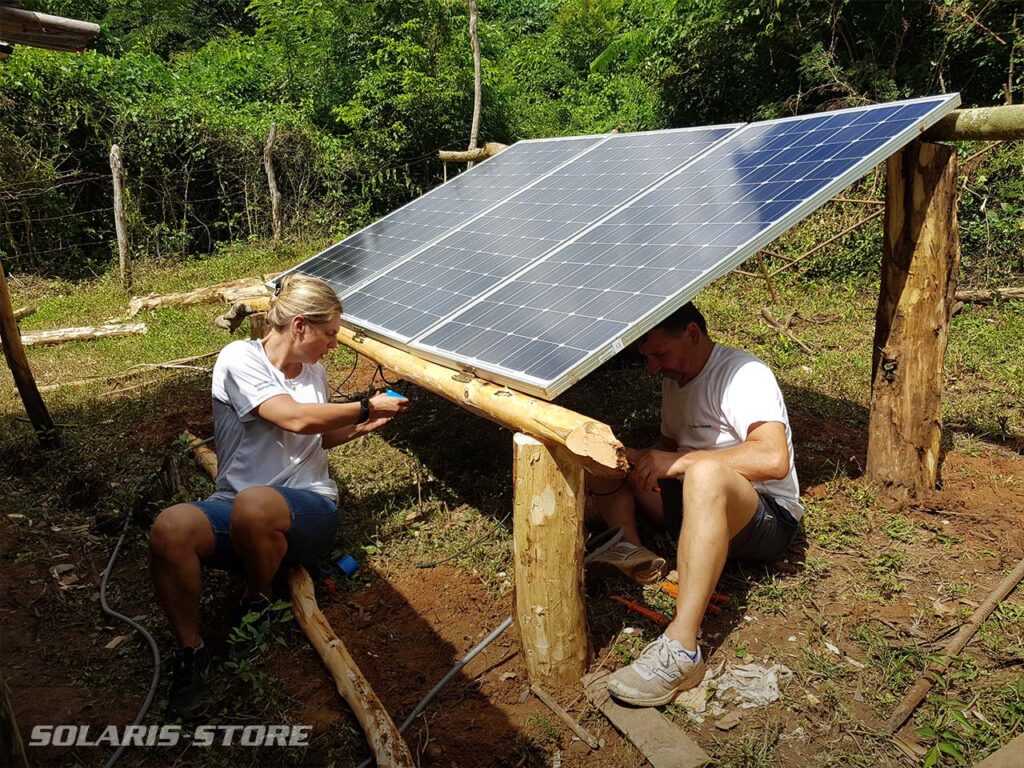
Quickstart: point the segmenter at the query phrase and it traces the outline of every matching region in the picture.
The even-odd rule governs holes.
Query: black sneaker
[[[177,650],[171,658],[170,682],[168,699],[170,711],[182,718],[188,718],[207,702],[209,695],[207,680],[210,664],[208,653],[205,645],[198,648],[189,647]]]

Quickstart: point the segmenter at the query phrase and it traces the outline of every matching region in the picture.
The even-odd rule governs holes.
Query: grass
[[[858,722],[867,717],[884,718],[918,676],[931,649],[924,641],[957,616],[934,616],[933,601],[971,596],[970,563],[1000,556],[996,543],[985,554],[938,518],[897,509],[859,478],[867,413],[871,334],[876,288],[864,282],[826,283],[781,276],[776,316],[799,311],[794,331],[821,351],[811,357],[762,323],[755,308],[771,303],[763,282],[732,276],[713,285],[700,296],[716,339],[749,349],[773,366],[790,406],[813,426],[795,435],[799,460],[806,461],[806,543],[784,568],[730,567],[723,581],[735,602],[715,624],[716,662],[779,660],[795,670],[780,702],[749,716],[732,732],[698,731],[721,765],[896,765],[899,757]],[[328,462],[342,490],[342,527],[333,554],[351,553],[364,567],[354,579],[337,579],[342,598],[389,572],[448,557],[456,568],[475,575],[497,600],[512,590],[510,434],[427,392],[407,385],[414,409],[392,428],[332,451]],[[0,482],[8,507],[25,513],[40,533],[5,562],[47,570],[61,551],[98,572],[111,542],[96,521],[130,510],[185,426],[210,434],[209,379],[201,372],[163,372],[131,381],[147,385],[119,396],[101,384],[60,389],[44,395],[55,420],[66,425],[63,451],[48,454],[37,447],[10,388],[0,388]],[[1006,435],[1024,433],[1022,376],[1024,368],[1024,302],[968,307],[952,321],[943,417],[952,425],[948,448],[971,458],[1004,455]],[[1020,668],[1010,663],[1024,654],[1024,609],[1017,598],[1003,603],[982,626],[968,658],[958,663],[923,705],[915,726],[934,730],[928,749],[947,742],[972,762],[1021,728]],[[215,351],[230,339],[210,322],[223,308],[208,306],[145,313],[149,335],[28,350],[39,383],[113,374],[132,365]],[[561,397],[559,403],[607,422],[628,445],[648,444],[657,434],[657,379],[627,368],[606,365]],[[129,299],[110,275],[85,283],[13,280],[14,303],[39,306],[24,328],[49,328],[100,322],[123,313]],[[137,292],[180,290],[282,269],[313,251],[316,246],[288,246],[280,253],[257,245],[226,249],[215,257],[174,265],[140,264]],[[219,673],[228,695],[219,718],[244,710],[250,722],[288,722],[296,703],[272,669],[302,639],[291,623],[276,628],[290,647],[271,642],[236,674]],[[630,662],[660,629],[611,600],[596,586],[589,599],[591,623],[606,639],[599,652],[608,667]],[[82,653],[78,683],[98,697],[128,672],[139,689],[148,679],[143,648],[124,646],[113,668],[107,655]],[[143,583],[147,544],[135,531],[121,556],[139,580],[115,579],[120,601],[161,631],[161,646],[170,643]],[[86,589],[65,591],[44,608],[55,623],[109,633]],[[359,731],[342,723],[315,757],[292,755],[285,762],[350,763],[364,749]],[[553,752],[565,732],[544,714],[527,723],[530,740]],[[1019,477],[975,468],[970,480],[999,492],[1019,492]],[[222,612],[228,581],[214,576],[204,595],[204,614]],[[331,381],[341,382],[356,360],[341,348],[327,361]],[[649,589],[629,594],[666,613],[672,611],[672,598]],[[206,765],[238,766],[253,756],[230,753],[204,755]],[[345,394],[364,388],[373,368],[363,361]],[[209,490],[208,482],[195,472],[187,479],[197,497]],[[955,756],[939,751],[939,762],[955,764]],[[966,711],[967,729],[951,711]],[[843,650],[838,656],[823,645],[826,640]],[[790,737],[799,722],[804,738]]]

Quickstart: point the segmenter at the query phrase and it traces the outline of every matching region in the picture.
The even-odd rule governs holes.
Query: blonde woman
[[[221,352],[213,369],[212,390],[215,440],[219,462],[215,493],[205,500],[173,505],[159,513],[150,533],[151,573],[156,595],[180,647],[173,656],[169,700],[171,710],[186,717],[206,701],[209,657],[198,629],[203,565],[245,572],[246,586],[239,612],[264,611],[270,605],[271,581],[281,564],[312,562],[331,549],[337,529],[337,486],[329,477],[325,450],[379,429],[408,406],[408,400],[382,394],[353,403],[330,403],[325,368],[318,362],[337,345],[342,305],[333,289],[321,280],[292,274],[282,280],[272,298],[268,318],[270,329],[264,339],[230,342]]]

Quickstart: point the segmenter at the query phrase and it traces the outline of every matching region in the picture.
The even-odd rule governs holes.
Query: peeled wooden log
[[[1024,140],[1024,104],[993,107],[955,110],[922,134],[922,140],[931,142],[936,141],[971,140]]]
[[[571,455],[561,447],[550,447],[522,433],[514,435],[514,474],[513,559],[515,575],[515,613],[530,681],[547,684],[556,690],[578,684],[586,668],[589,652],[583,589],[583,546],[584,472]]]
[[[228,310],[214,320],[214,325],[234,333],[249,316],[259,313],[266,313],[270,301],[266,298],[238,300],[232,303]]]
[[[297,621],[320,656],[335,682],[338,691],[349,705],[364,729],[379,766],[402,768],[414,768],[415,764],[408,748],[390,717],[340,639],[335,633],[316,603],[312,580],[304,567],[292,568],[288,575],[292,596],[292,609]],[[187,430],[183,435],[200,465],[211,478],[216,478],[218,467],[216,452]]]
[[[19,321],[36,313],[38,308],[27,305],[26,307],[22,307],[14,311],[14,319]]]
[[[53,345],[73,341],[90,340],[100,338],[107,338],[146,334],[148,329],[145,323],[129,323],[125,324],[109,324],[98,326],[90,326],[25,332],[20,335],[23,346],[32,346]]]
[[[442,150],[438,153],[439,159],[445,162],[474,162],[484,160],[497,154],[507,148],[507,145],[495,142],[487,142],[484,147],[465,151],[454,151]]]
[[[229,303],[251,297],[270,295],[261,278],[242,278],[188,291],[168,294],[150,294],[140,297],[135,297],[130,301],[127,315],[130,319],[143,310],[153,310],[166,306],[183,307],[206,303],[221,302]]]
[[[956,301],[967,303],[991,303],[995,301],[1004,301],[1014,299],[1024,299],[1024,287],[1009,287],[1007,288],[984,289],[974,290],[958,290],[955,295]]]
[[[567,409],[428,361],[343,327],[337,336],[340,342],[391,370],[400,376],[449,400],[469,411],[515,431],[523,432],[545,442],[566,447],[584,469],[600,477],[622,478],[628,468],[624,448],[608,426]]]
[[[397,728],[343,643],[337,636],[316,603],[312,580],[305,568],[298,566],[289,571],[289,583],[292,595],[292,610],[298,624],[304,631],[334,679],[337,690],[349,705],[363,728],[379,766],[393,766],[403,768],[412,768],[416,765],[408,748]]]

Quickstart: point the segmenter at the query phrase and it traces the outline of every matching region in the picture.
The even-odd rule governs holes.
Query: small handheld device
[[[395,391],[390,389],[386,389],[384,393],[386,396],[394,398],[400,398],[405,399],[405,396]]]

